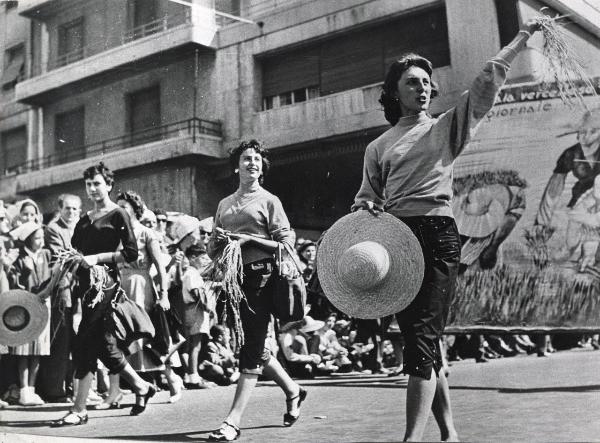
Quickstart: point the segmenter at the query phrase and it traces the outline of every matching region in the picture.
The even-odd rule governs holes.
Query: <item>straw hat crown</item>
[[[317,251],[317,268],[320,281],[326,296],[338,309],[353,317],[368,319],[382,317],[400,312],[407,307],[419,291],[424,276],[424,261],[420,244],[409,228],[394,216],[384,213],[375,217],[367,211],[358,211],[340,218],[325,234]]]

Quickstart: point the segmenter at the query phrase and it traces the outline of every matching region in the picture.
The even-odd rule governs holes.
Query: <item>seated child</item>
[[[212,340],[208,342],[205,359],[200,366],[200,372],[204,378],[223,386],[229,385],[236,382],[239,378],[238,362],[229,344],[229,331],[226,327],[219,325],[214,325],[210,331]]]

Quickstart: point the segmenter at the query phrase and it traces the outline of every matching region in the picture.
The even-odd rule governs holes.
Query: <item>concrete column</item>
[[[452,69],[455,76],[453,84],[459,89],[466,89],[483,67],[484,62],[496,54],[500,48],[500,41],[496,10],[493,0],[453,0],[445,2],[446,8]]]
[[[46,72],[48,68],[49,54],[49,34],[46,23],[42,23],[40,30],[40,64],[41,62],[40,71],[42,74]]]

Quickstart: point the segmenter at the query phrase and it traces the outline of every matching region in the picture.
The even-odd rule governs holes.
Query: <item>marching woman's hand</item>
[[[98,256],[96,255],[88,255],[82,257],[82,263],[85,267],[90,268],[98,264]]]
[[[156,305],[163,309],[165,311],[166,311],[170,309],[170,303],[168,297],[168,296],[163,295],[162,297],[158,299]]]
[[[242,246],[246,243],[252,240],[252,236],[248,234],[238,233],[229,233],[228,237],[233,240],[237,240],[240,246]]]
[[[229,239],[230,233],[222,228],[216,227],[214,229],[214,238],[217,243],[221,243],[229,241]]]
[[[359,207],[360,209],[365,210],[366,210],[372,214],[372,215],[377,216],[383,212],[376,206],[375,206],[374,202],[370,201],[364,201]]]
[[[537,31],[541,30],[541,25],[539,19],[535,18],[533,18],[528,20],[525,24],[525,26],[524,30],[532,34]]]

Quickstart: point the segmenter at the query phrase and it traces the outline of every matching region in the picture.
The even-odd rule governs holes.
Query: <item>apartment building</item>
[[[3,81],[12,77],[17,67],[10,60],[25,60],[10,96],[10,105],[23,110],[20,124],[4,113],[1,120],[3,159],[5,175],[0,178],[0,199],[29,195],[50,211],[58,194],[68,191],[83,195],[82,170],[100,159],[117,172],[117,188],[140,191],[151,207],[185,211],[201,217],[212,215],[219,199],[232,190],[234,181],[225,160],[228,150],[244,138],[262,139],[272,152],[274,166],[265,186],[280,196],[293,225],[300,230],[320,231],[347,212],[361,180],[364,147],[387,128],[378,100],[386,67],[406,51],[421,53],[434,63],[434,78],[442,91],[431,108],[434,115],[449,108],[489,58],[514,36],[520,25],[544,6],[573,15],[568,30],[578,51],[586,58],[591,76],[600,73],[598,22],[585,12],[585,2],[516,0],[244,0],[194,1],[194,7],[170,0],[22,0],[16,7],[6,5],[5,18],[17,16],[20,31],[11,31],[10,47],[5,44]],[[536,80],[540,40],[533,39],[511,68],[509,82],[518,83]],[[23,35],[25,56],[7,55],[7,50],[19,44],[19,32]]]

